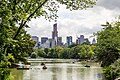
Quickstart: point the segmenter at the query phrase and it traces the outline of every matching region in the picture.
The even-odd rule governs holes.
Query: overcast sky
[[[118,17],[120,13],[120,0],[98,0],[96,5],[92,8],[90,8],[86,10],[71,11],[64,8],[66,7],[62,6],[59,8],[58,15],[59,17],[57,21],[58,29],[58,35],[62,37],[64,42],[66,41],[66,36],[73,36],[73,41],[75,41],[76,37],[81,35],[85,35],[86,38],[90,38],[88,37],[94,35],[92,34],[102,29],[101,24],[105,24],[107,20],[108,21],[114,21],[116,17]],[[27,32],[34,36],[38,36],[39,38],[43,37],[47,37],[51,38],[52,35],[53,25],[55,23],[54,21],[50,22],[41,17],[42,18],[32,19],[29,23],[30,28],[26,30],[29,31]]]

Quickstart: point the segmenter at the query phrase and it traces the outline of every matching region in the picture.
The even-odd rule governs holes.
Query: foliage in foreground
[[[0,68],[0,80],[14,80],[14,78],[11,73],[9,69],[7,68]]]
[[[98,47],[97,53],[98,51],[97,56],[97,58],[104,70],[105,76],[107,80],[113,80],[117,77],[120,76],[120,70],[119,66],[120,66],[119,62],[120,60],[117,59],[120,59],[120,22],[118,21],[111,23],[107,22],[106,25],[103,25],[104,27],[101,32],[100,30],[97,34],[97,44],[99,48]]]
[[[107,67],[105,67],[104,66],[103,71],[105,75],[106,80],[113,80],[119,77],[120,77],[120,59],[114,62],[114,63]]]
[[[103,30],[97,33],[97,43],[99,47],[98,52],[100,52],[96,55],[98,55],[98,60],[102,63],[100,64],[104,67],[105,66],[109,66],[110,65],[119,58],[120,58],[120,22],[111,23],[111,24],[107,22],[106,26],[105,24],[104,26],[105,26]]]

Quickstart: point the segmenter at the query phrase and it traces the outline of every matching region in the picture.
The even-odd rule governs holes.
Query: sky
[[[75,42],[76,38],[80,36],[80,35],[84,35],[86,37],[84,38],[89,38],[90,42],[91,41],[93,37],[89,37],[91,36],[98,31],[100,31],[102,28],[101,24],[105,24],[107,21],[110,22],[116,20],[116,19],[120,14],[120,0],[98,0],[96,4],[93,8],[89,8],[85,10],[83,10],[71,11],[67,9],[63,6],[60,6],[59,10],[58,8],[58,16],[59,16],[57,20],[58,34],[59,37],[60,35],[63,39],[63,42],[66,42],[66,36],[72,36],[73,38],[73,42]],[[43,37],[47,37],[51,38],[52,37],[53,25],[56,22],[52,21],[50,22],[42,17],[34,19],[33,19],[28,23],[30,27],[31,28],[26,29],[30,35],[31,34],[33,36],[38,36],[39,38]],[[40,39],[39,40],[40,42]]]

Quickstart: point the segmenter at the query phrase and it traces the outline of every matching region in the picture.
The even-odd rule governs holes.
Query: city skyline
[[[90,37],[88,38],[83,35],[80,34],[80,35],[76,36],[75,41],[73,41],[73,36],[70,36],[70,35],[66,35],[65,41],[62,40],[62,37],[58,35],[58,32],[60,34],[57,28],[58,26],[57,23],[53,24],[52,31],[48,33],[52,33],[50,37],[47,37],[47,36],[41,36],[41,37],[40,36],[38,40],[39,42],[41,42],[41,44],[44,44],[47,40],[51,39],[56,41],[56,45],[61,43],[59,43],[59,39],[61,39],[60,42],[63,42],[65,44],[65,43],[68,43],[68,42],[70,40],[71,43],[68,44],[68,45],[71,45],[73,43],[77,44],[76,40],[80,38],[82,39],[82,43],[79,44],[82,44],[84,42],[84,39],[88,39],[89,41]],[[31,35],[32,37],[39,37],[35,35]],[[92,40],[95,38],[93,37],[92,40],[89,42],[92,43]],[[83,38],[80,37],[83,37]],[[36,41],[36,40],[35,40]],[[57,40],[57,41],[56,41]]]
[[[53,24],[53,30],[51,31],[52,33],[51,38],[45,37],[40,37],[40,38],[34,35],[35,36],[31,35],[31,39],[36,42],[34,49],[35,47],[35,49],[42,48],[52,48],[56,46],[61,46],[68,47],[73,44],[80,44],[80,45],[84,43],[89,44],[95,44],[96,42],[95,38],[93,38],[93,39],[90,43],[89,39],[84,37],[84,35],[77,36],[75,42],[73,42],[73,37],[71,36],[66,36],[66,42],[64,42],[62,41],[62,37],[61,37],[57,34],[59,33],[57,27],[58,27],[57,24],[58,23]]]
[[[102,28],[101,24],[105,24],[107,20],[108,21],[112,21],[115,20],[115,17],[118,17],[120,12],[119,7],[120,5],[117,3],[120,3],[120,1],[119,0],[115,0],[113,3],[113,0],[108,0],[110,1],[104,0],[98,0],[96,5],[92,8],[91,8],[84,10],[72,11],[65,9],[65,6],[60,6],[60,8],[58,10],[58,16],[59,16],[57,20],[57,23],[59,27],[58,28],[58,33],[59,31],[58,35],[62,37],[64,42],[66,42],[66,36],[73,36],[73,42],[75,42],[76,37],[80,35],[84,35],[85,37],[90,38],[88,37],[93,35],[93,33],[94,33],[102,29]],[[42,17],[34,19],[33,19],[28,23],[30,27],[29,29],[25,29],[32,35],[35,35],[39,37],[43,37],[45,36],[50,38],[51,36],[52,26],[55,22],[54,21],[48,22],[50,21],[46,20]]]

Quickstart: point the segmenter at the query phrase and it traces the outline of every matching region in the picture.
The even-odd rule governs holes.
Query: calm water
[[[42,69],[43,66],[41,66],[41,62],[33,62],[31,68],[33,69],[27,70],[15,70],[17,69],[12,70],[13,75],[15,76],[15,80],[102,80],[102,73],[101,75],[102,71],[100,66],[99,68],[99,64],[95,63],[73,63],[75,64],[71,63],[46,63],[47,69],[45,70]],[[90,68],[87,68],[83,66],[87,64],[91,66]],[[64,59],[63,61],[65,61]]]

